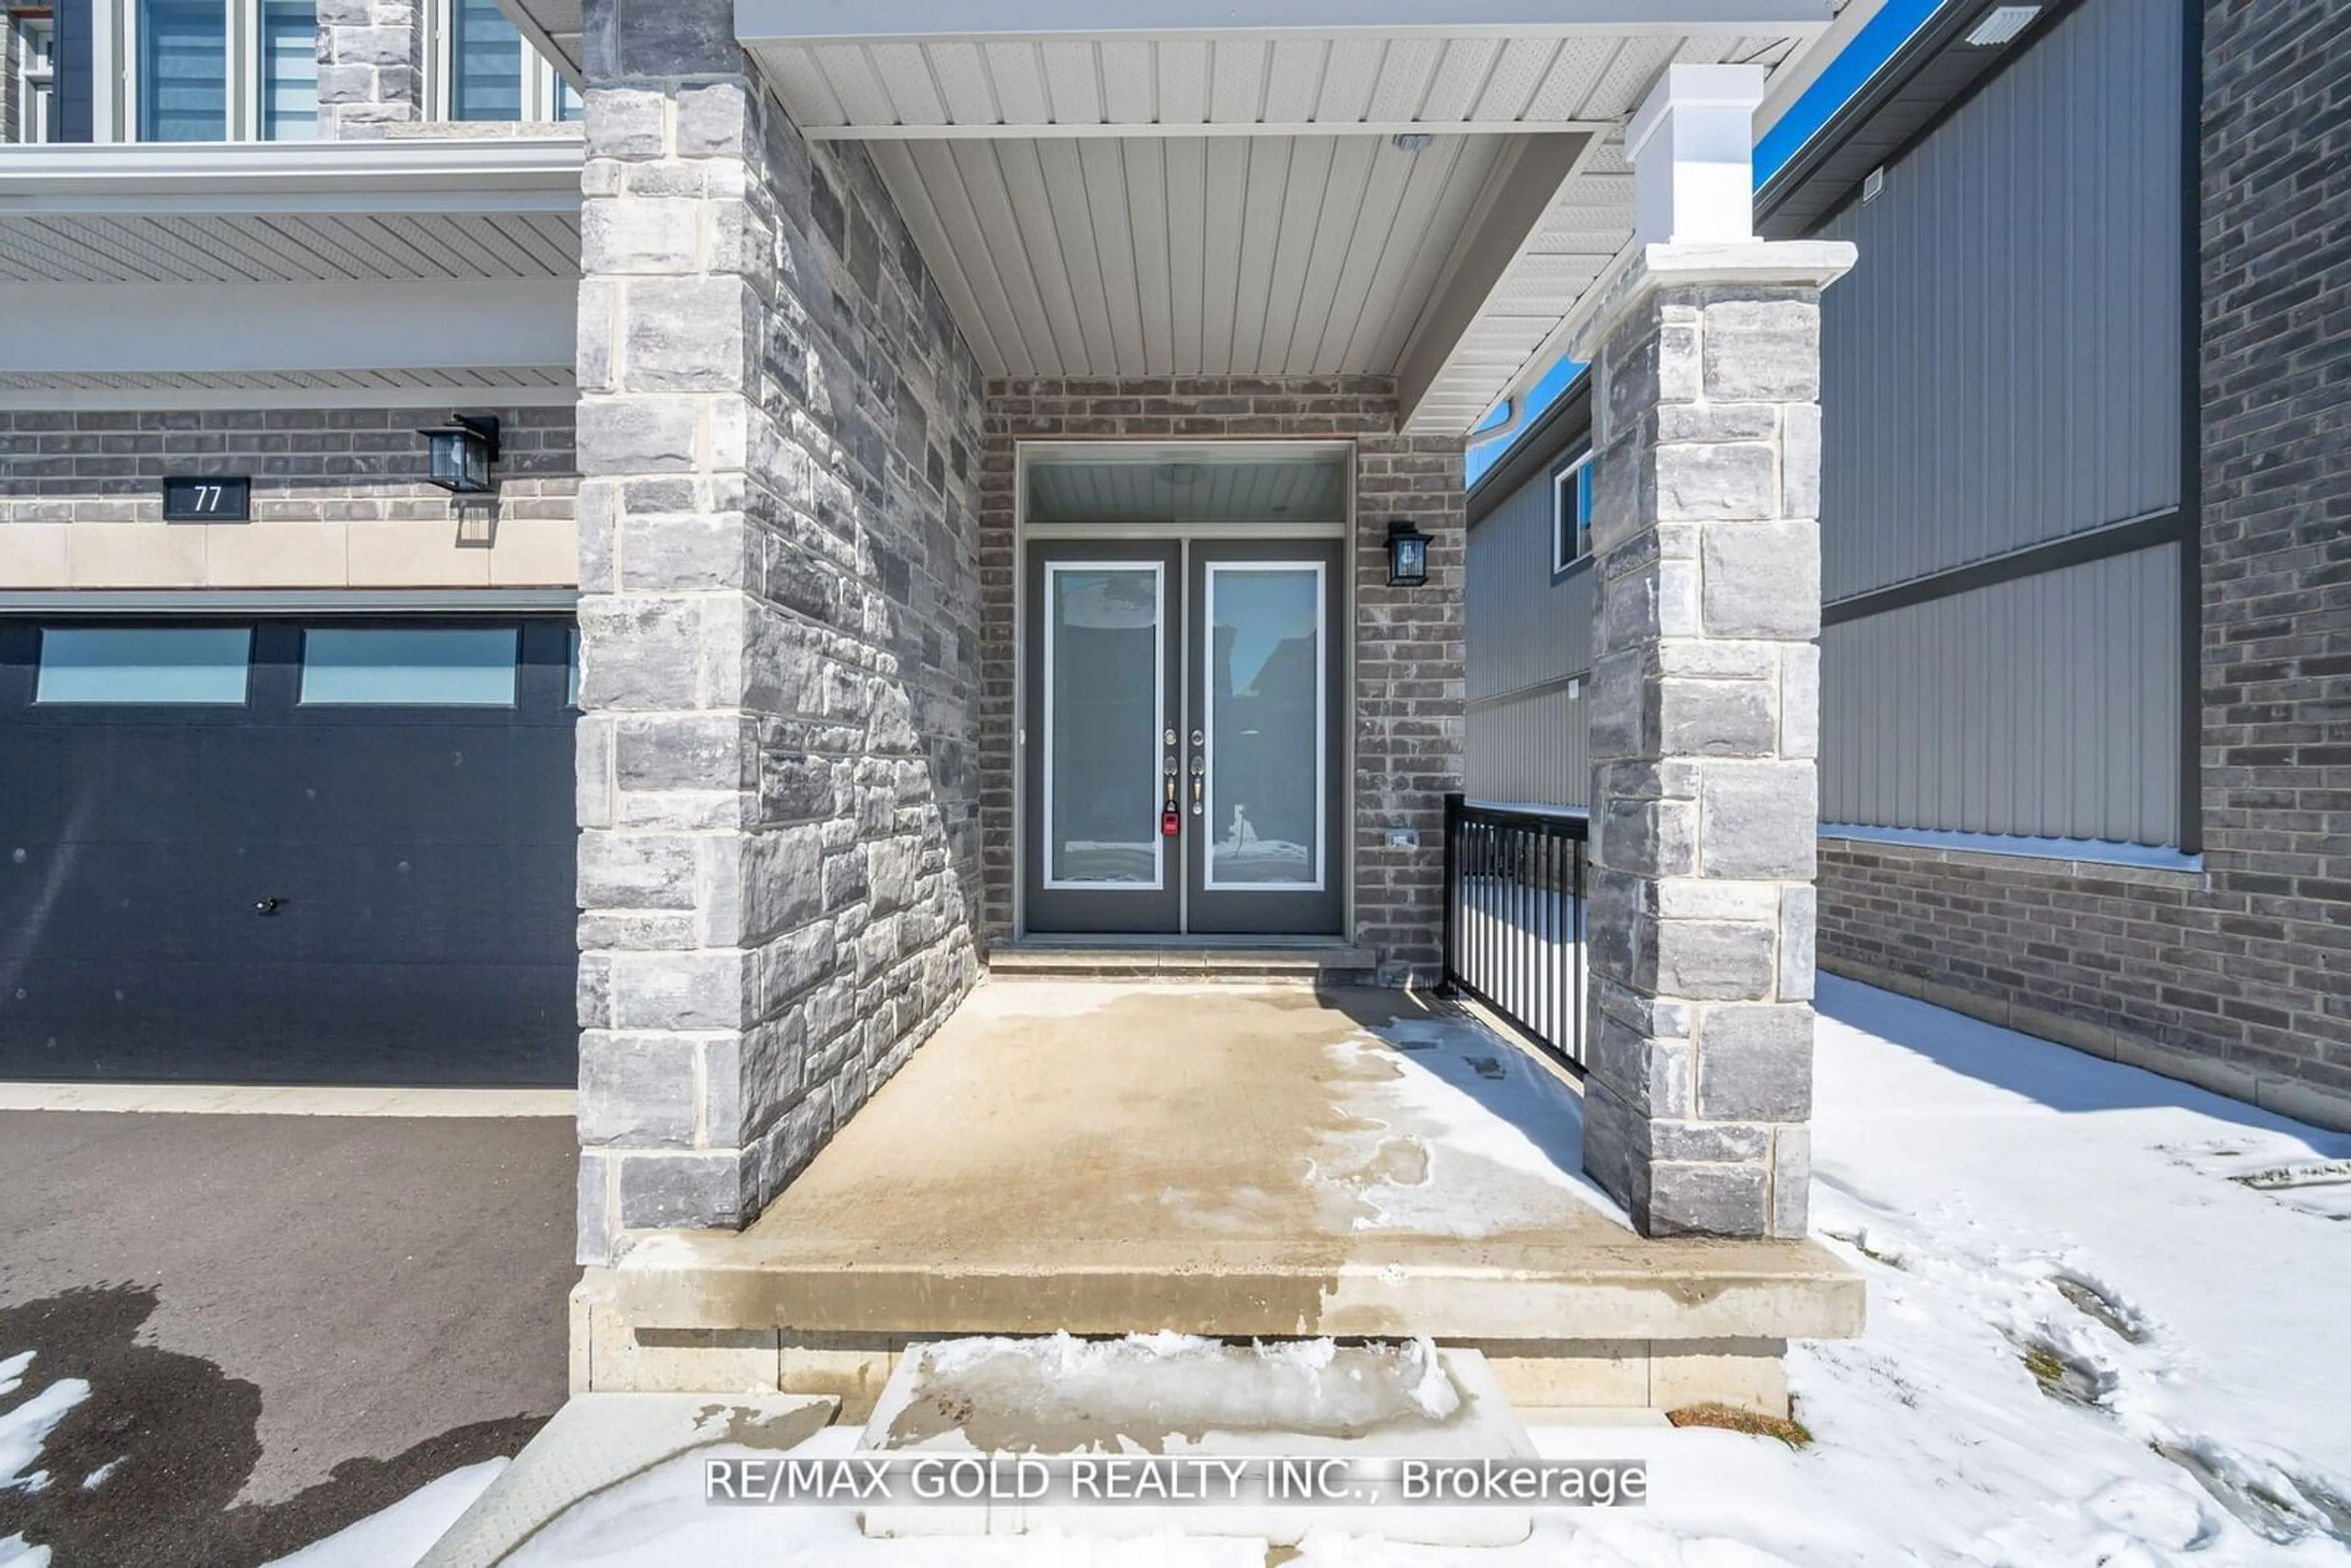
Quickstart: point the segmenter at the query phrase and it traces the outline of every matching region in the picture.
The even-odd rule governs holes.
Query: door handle
[[[283,898],[276,896],[268,896],[256,902],[254,908],[256,915],[265,917],[274,916],[286,902]]]

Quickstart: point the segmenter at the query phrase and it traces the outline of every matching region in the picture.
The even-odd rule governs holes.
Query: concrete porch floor
[[[1641,1239],[1580,1172],[1581,1099],[1552,1066],[1464,1014],[1395,991],[998,979],[981,988],[746,1232],[648,1233],[583,1283],[575,1314],[574,1379],[579,1387],[773,1386],[847,1396],[877,1388],[892,1352],[916,1339],[977,1333],[1179,1332],[1213,1336],[1426,1336],[1485,1348],[1516,1396],[1551,1405],[1646,1405],[1676,1397],[1659,1367],[1722,1374],[1714,1395],[1771,1406],[1784,1340],[1858,1333],[1862,1283],[1813,1243]]]

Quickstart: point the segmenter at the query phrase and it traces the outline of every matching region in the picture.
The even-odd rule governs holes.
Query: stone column
[[[971,733],[977,495],[940,448],[977,444],[978,377],[945,313],[909,304],[935,297],[862,152],[821,164],[763,89],[734,37],[732,0],[588,0],[579,382],[581,684],[579,747],[580,1008],[580,1261],[605,1261],[622,1230],[738,1226],[750,1220],[953,1007],[973,981],[971,835],[964,813]]]
[[[758,405],[761,295],[775,288],[774,184],[786,172],[757,124],[758,93],[723,0],[681,0],[664,37],[637,6],[591,0],[584,14],[588,59],[579,379],[581,683],[579,784],[581,997],[580,1259],[600,1262],[621,1228],[737,1226],[756,1213],[763,1197],[758,1145],[777,1121],[768,1104],[801,1084],[805,1021],[799,1009],[775,1006],[833,967],[831,932],[807,928],[820,889],[819,811],[832,807],[829,768],[762,779],[761,710],[799,702],[806,661],[785,659],[758,606],[768,520],[789,514],[757,449],[777,439]],[[797,927],[803,941],[769,945]]]
[[[342,141],[380,136],[384,124],[418,122],[423,119],[423,69],[420,0],[319,0],[317,8],[320,136]]]
[[[1593,322],[1596,601],[1592,748],[1594,771],[1589,913],[1590,1073],[1586,1088],[1586,1169],[1629,1209],[1642,1233],[1794,1238],[1805,1233],[1812,1061],[1818,638],[1818,290],[1851,264],[1848,245],[1649,245]]]

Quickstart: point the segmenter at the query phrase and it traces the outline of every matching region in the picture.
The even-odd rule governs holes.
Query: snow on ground
[[[412,1568],[508,1464],[508,1459],[494,1458],[464,1468],[439,1478],[390,1507],[272,1564],[268,1568]]]
[[[89,1384],[79,1378],[59,1378],[37,1388],[35,1392],[0,1410],[0,1500],[11,1491],[36,1492],[51,1484],[51,1475],[37,1463],[48,1434],[68,1413],[89,1396]],[[28,1544],[21,1534],[0,1535],[0,1568],[47,1568],[51,1554],[46,1546]],[[24,1386],[37,1356],[32,1351],[0,1357],[0,1402],[7,1401]]]

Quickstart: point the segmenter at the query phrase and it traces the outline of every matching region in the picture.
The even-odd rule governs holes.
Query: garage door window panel
[[[488,629],[401,629],[309,628],[304,633],[300,702],[307,706],[441,706],[512,708],[517,702],[518,635],[513,627]]]
[[[252,632],[242,626],[191,628],[45,628],[42,632],[35,701],[43,705],[242,706],[246,702]]]

